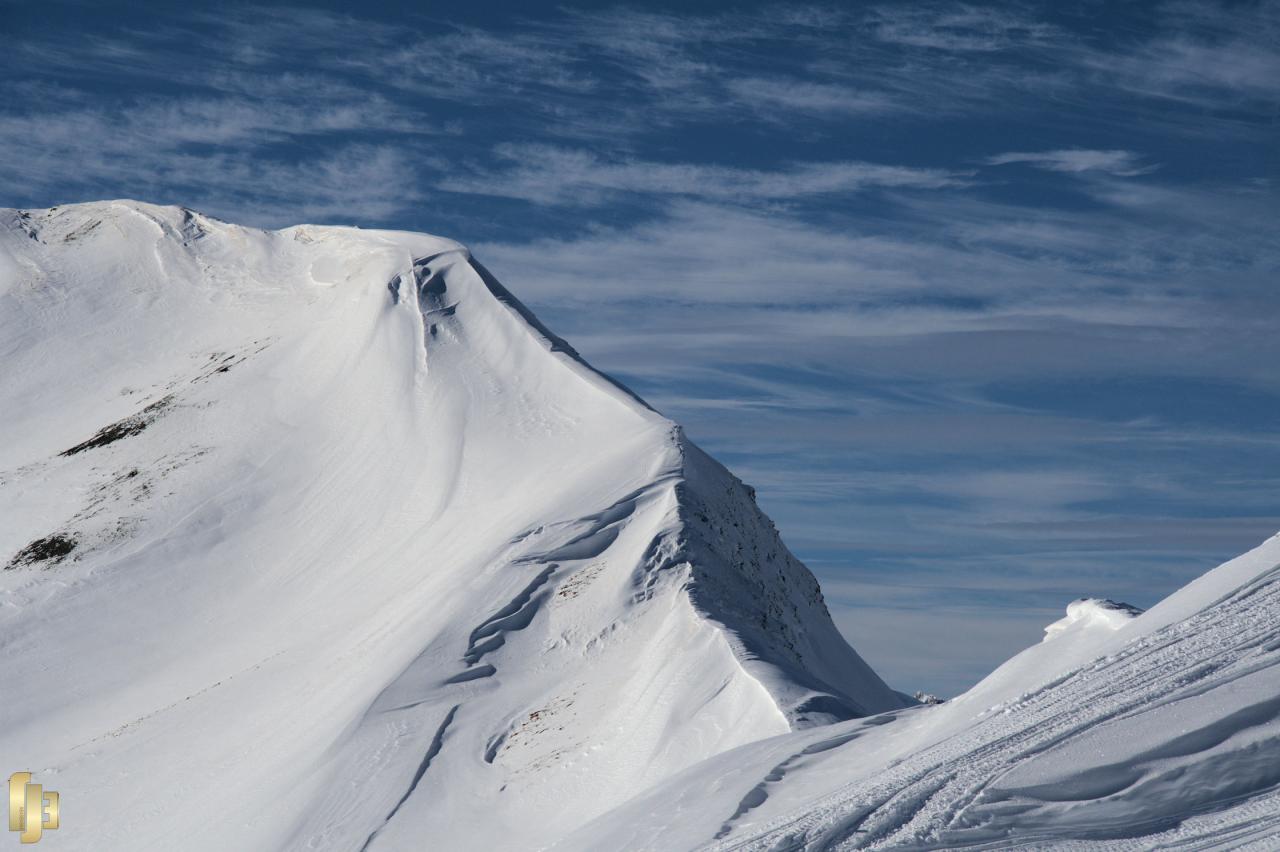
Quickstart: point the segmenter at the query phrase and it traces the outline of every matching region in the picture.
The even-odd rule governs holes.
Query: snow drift
[[[44,839],[53,849],[532,849],[558,839],[699,761],[761,739],[910,704],[886,686],[837,635],[813,576],[786,550],[748,488],[685,439],[677,427],[594,369],[546,329],[456,243],[420,234],[305,226],[270,232],[237,227],[183,209],[109,201],[36,211],[0,210],[0,429],[0,757],[62,794],[63,828]]]

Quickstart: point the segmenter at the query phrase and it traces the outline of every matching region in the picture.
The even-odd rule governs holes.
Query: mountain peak
[[[30,699],[0,710],[0,746],[16,760],[56,770],[63,796],[92,824],[110,826],[101,842],[194,848],[399,848],[427,831],[444,845],[501,849],[548,842],[698,760],[773,734],[904,705],[836,633],[813,576],[787,550],[748,489],[629,390],[595,370],[543,325],[458,243],[429,235],[308,225],[268,231],[236,226],[184,209],[117,201],[0,214],[0,317],[8,347],[0,397],[10,414],[0,455],[0,559],[0,630],[43,653],[0,657],[5,677],[32,686]],[[169,806],[138,832],[132,792],[108,781],[124,771],[174,793]],[[270,819],[223,820],[225,812],[254,813],[263,796],[278,804]],[[252,754],[256,773],[248,785],[225,754]]]

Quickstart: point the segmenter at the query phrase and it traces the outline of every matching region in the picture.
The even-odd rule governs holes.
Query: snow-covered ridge
[[[0,678],[26,688],[0,709],[0,754],[41,774],[95,834],[60,833],[65,849],[399,849],[429,835],[440,848],[528,849],[554,840],[695,762],[767,736],[904,705],[837,635],[811,574],[789,553],[745,486],[630,392],[596,371],[542,325],[456,242],[419,234],[304,225],[272,232],[241,228],[189,211],[118,200],[35,211],[0,210],[0,409],[5,411],[0,455]]]
[[[1000,849],[1274,849],[1280,841],[1280,586],[1279,535],[1195,581],[1138,616],[1096,601],[1078,601],[1056,635],[1021,652],[964,695],[940,705],[910,709],[776,737],[708,758],[562,840],[556,850],[705,850]]]

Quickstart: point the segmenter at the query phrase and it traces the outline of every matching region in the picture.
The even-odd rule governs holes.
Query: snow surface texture
[[[1013,658],[967,693],[944,704],[903,710],[764,740],[706,760],[557,844],[556,850],[785,850],[1010,848],[1137,849],[1280,848],[1280,540],[1279,536],[1202,577],[1141,615],[1109,601],[1076,601],[1044,641]]]
[[[419,234],[304,226],[269,233],[230,225],[182,209],[106,201],[39,211],[0,211],[0,685],[0,771],[30,770],[62,799],[62,827],[41,841],[50,850],[530,850],[553,842],[703,760],[761,739],[906,706],[837,635],[813,576],[786,550],[748,488],[686,440],[676,426],[583,362],[453,242]]]

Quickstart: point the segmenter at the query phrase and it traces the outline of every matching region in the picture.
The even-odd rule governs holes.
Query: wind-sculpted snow
[[[538,849],[631,800],[642,790],[729,749],[825,721],[901,708],[905,704],[838,638],[813,577],[787,551],[745,487],[626,389],[587,366],[455,243],[426,235],[307,226],[264,233],[185,211],[124,201],[0,213],[0,412],[0,682],[0,759],[62,793],[64,825],[45,841],[84,850]]]
[[[1093,617],[1126,609],[1107,601],[1075,602],[1065,625],[1047,640],[1011,660],[969,692],[946,704],[913,709],[766,740],[708,760],[582,830],[557,849],[651,849],[770,850],[1038,848],[1110,849],[1274,847],[1280,842],[1280,600],[1280,543],[1279,537],[1207,575],[1141,616],[1125,610],[1116,624]]]
[[[1128,604],[1103,599],[1082,598],[1067,605],[1065,618],[1046,626],[1044,642],[1052,639],[1060,634],[1068,632],[1080,625],[1114,630],[1122,627],[1143,611]]]

